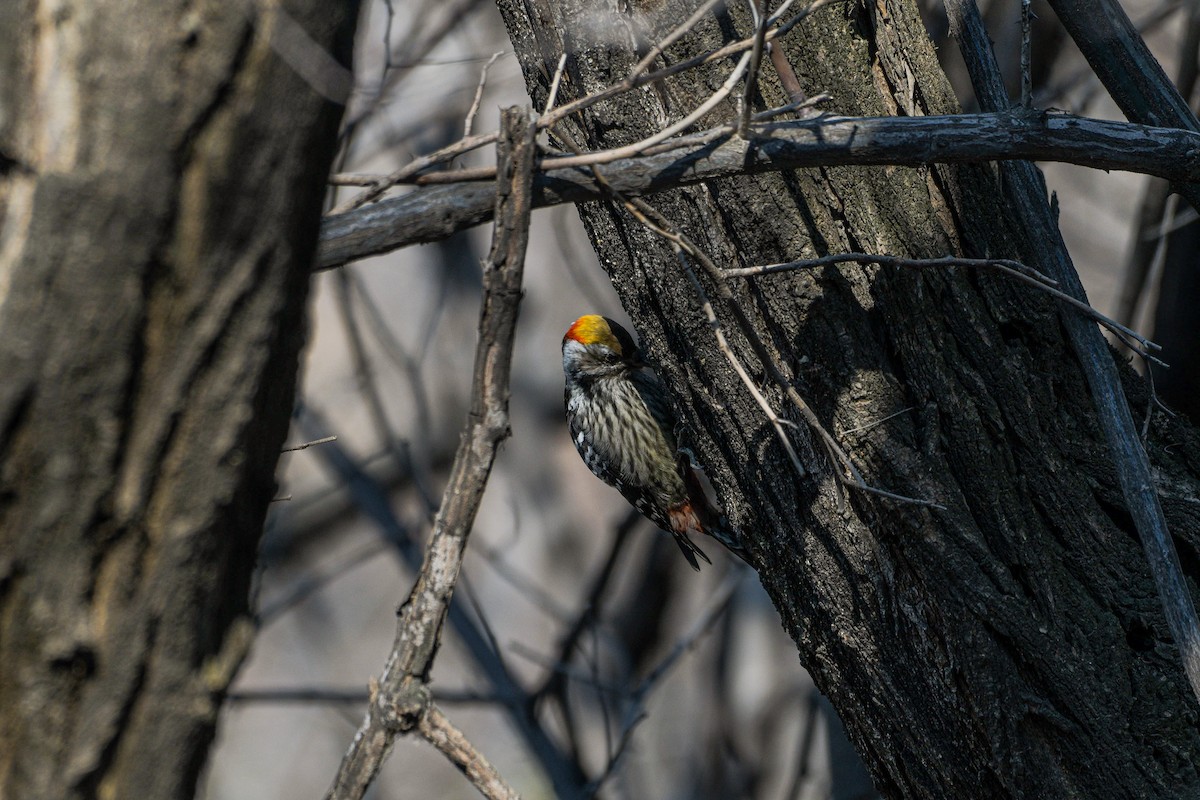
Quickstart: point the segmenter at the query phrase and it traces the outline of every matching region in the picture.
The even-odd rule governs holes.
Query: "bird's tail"
[[[727,521],[715,498],[715,494],[690,450],[681,447],[678,456],[678,466],[683,477],[689,500],[685,504],[690,516],[679,519],[692,523],[686,530],[705,534],[715,539],[744,561],[748,561],[746,552],[740,543],[739,538],[730,531]],[[675,518],[672,514],[671,524],[675,525]]]
[[[699,571],[698,557],[711,565],[711,559],[689,538],[689,533],[693,532],[700,533],[704,532],[703,524],[693,505],[688,499],[683,502],[668,508],[668,519],[673,536],[688,562],[694,570]]]

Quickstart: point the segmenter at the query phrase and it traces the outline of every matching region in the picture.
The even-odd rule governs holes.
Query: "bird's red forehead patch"
[[[569,328],[563,339],[571,339],[585,345],[604,345],[620,355],[623,349],[605,317],[598,315],[586,315],[577,319]]]

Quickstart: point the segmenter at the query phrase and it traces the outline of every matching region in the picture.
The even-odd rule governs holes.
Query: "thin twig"
[[[676,122],[637,142],[605,152],[605,161],[593,162],[598,163],[634,156],[690,127],[710,112],[730,94],[750,65],[752,53],[745,53],[724,83],[703,102],[687,115]]]
[[[811,97],[807,97],[802,90],[794,93],[789,92],[789,96],[795,94],[795,99],[785,105],[754,114],[754,121],[759,122],[770,121],[783,114],[811,108],[820,103],[832,101],[832,96],[825,92],[821,92]],[[806,118],[810,115],[800,115],[801,118]]]
[[[729,576],[718,589],[708,609],[696,619],[692,626],[676,643],[672,648],[646,675],[632,693],[633,702],[643,702],[685,654],[690,651],[727,609],[736,592],[751,573],[746,568],[741,568]]]
[[[630,71],[627,75],[625,81],[637,81],[644,72],[649,69],[663,52],[699,23],[713,8],[725,0],[705,0],[686,20],[675,28],[666,36],[658,40]]]
[[[378,177],[359,195],[329,211],[327,215],[336,215],[350,211],[376,199],[391,187],[399,184],[422,171],[454,159],[461,155],[487,145],[495,143],[498,137],[496,132],[462,138],[425,156],[417,158],[386,176]]]
[[[521,595],[535,608],[547,615],[561,621],[570,619],[569,611],[564,607],[539,585],[539,580],[524,575],[508,561],[502,549],[489,546],[478,548],[479,553],[495,572],[497,576]]]
[[[651,73],[639,73],[638,67],[645,69],[661,52],[662,46],[654,48],[624,80],[608,88],[562,106],[537,121],[539,129],[549,128],[569,115],[598,103],[647,84],[661,81],[678,73],[720,60],[753,48],[755,37],[749,37],[693,57]],[[849,0],[816,0],[785,23],[768,31],[765,36],[766,42],[788,33],[795,25],[821,8]],[[702,16],[698,12],[674,32],[668,40],[677,33],[681,35]],[[768,20],[769,24],[775,24],[783,11],[793,3],[789,0]]]
[[[870,263],[908,268],[959,267],[995,270],[1034,287],[1071,306],[1109,330],[1127,346],[1149,361],[1165,366],[1164,362],[1152,355],[1150,351],[1161,350],[1161,346],[1132,329],[1106,316],[1089,305],[1057,289],[1057,282],[1021,262],[1008,259],[975,259],[950,256],[926,259],[915,259],[886,255],[859,253],[839,253],[816,258],[777,264],[722,270],[724,277],[748,277],[775,274],[803,269],[812,269],[845,262]]]
[[[649,716],[643,711],[638,711],[624,725],[616,747],[612,749],[607,763],[603,772],[585,787],[584,796],[588,798],[594,797],[615,772],[639,724]]]
[[[352,269],[338,271],[335,276],[334,287],[335,298],[345,332],[358,391],[365,405],[377,439],[393,456],[398,463],[403,463],[403,449],[390,422],[371,358],[364,343],[351,291],[354,278]]]
[[[459,25],[465,17],[484,4],[479,0],[458,0],[449,3],[432,2],[427,5],[445,9],[446,13],[439,21],[427,27],[421,24],[411,26],[405,39],[397,46],[386,48],[385,62],[380,80],[362,109],[343,124],[342,140],[348,140],[361,125],[376,112],[385,97],[389,95],[410,72],[409,67],[415,63],[419,63]],[[419,23],[427,22],[433,14],[416,12],[412,17]],[[411,48],[402,61],[393,57],[394,52],[403,53]]]
[[[473,99],[464,122],[463,138],[470,138],[474,120],[480,107],[488,75],[489,69],[502,54],[502,52],[495,52],[483,66]]]
[[[603,165],[620,160],[668,153],[676,150],[702,148],[719,139],[731,137],[737,133],[737,124],[731,122],[685,137],[671,138],[674,134],[686,129],[710,111],[729,94],[746,64],[747,53],[723,86],[694,111],[668,128],[642,140],[616,148],[566,155],[547,155],[536,160],[536,167],[539,172]],[[495,179],[495,167],[483,167],[430,173],[413,176],[405,180],[420,186],[478,181],[489,181]],[[826,92],[751,115],[751,123],[768,122],[783,114],[813,106],[832,99]],[[755,134],[774,138],[775,130],[764,131]],[[360,176],[344,176],[356,180]]]
[[[327,181],[330,185],[337,186],[368,186],[380,180],[380,175],[373,173],[338,173],[330,176]]]
[[[806,94],[792,66],[788,60],[786,53],[780,43],[768,43],[768,49],[771,61],[780,80],[781,85],[789,99],[789,106],[797,109],[803,107],[807,99]]]
[[[1147,442],[1150,426],[1154,409],[1156,405],[1159,401],[1157,395],[1154,379],[1152,365],[1147,364],[1145,373],[1149,389],[1146,409],[1141,430],[1140,437],[1144,447]]]
[[[421,373],[419,359],[408,353],[386,322],[383,313],[357,273],[349,272],[351,286],[359,304],[366,315],[366,321],[379,346],[397,369],[408,378],[414,410],[413,436],[419,446],[424,443],[432,426],[428,399]],[[413,456],[414,448],[407,440],[397,438],[390,442],[386,452],[406,470],[426,509],[430,520],[437,509],[437,501],[430,488],[429,466]]]
[[[378,85],[383,85],[389,72],[394,66],[391,38],[395,19],[395,10],[393,0],[384,0],[386,12],[386,19],[383,34],[384,61]]]
[[[760,276],[803,269],[813,269],[846,262],[868,263],[911,268],[950,267],[984,268],[1025,274],[1048,286],[1056,286],[1057,282],[1035,269],[1015,260],[1007,259],[975,259],[950,256],[926,259],[918,259],[880,254],[854,253],[838,253],[820,257],[783,263],[722,270],[722,275],[727,278]]]
[[[279,688],[243,689],[232,691],[225,698],[226,702],[233,704],[268,703],[301,703],[354,704],[361,703],[368,699],[368,692],[360,687],[342,689],[329,687],[311,688]]]
[[[719,321],[712,307],[711,302],[679,246],[675,243],[674,247],[682,268],[696,292],[709,326],[717,341],[718,347],[771,424],[790,459],[798,476],[803,477],[807,472],[784,429],[784,424],[793,424],[779,417],[753,381],[730,346]]]
[[[875,427],[889,420],[913,410],[913,407],[910,406],[868,423],[849,429],[841,431],[839,435],[844,436],[865,431]]]
[[[613,541],[604,564],[592,583],[585,602],[572,624],[561,639],[557,661],[564,664],[569,661],[584,631],[596,621],[604,595],[614,575],[617,561],[632,530],[642,518],[639,512],[631,510],[617,527]],[[561,673],[551,672],[540,687],[533,692],[534,698],[558,694],[565,687],[561,679],[557,678]]]
[[[333,442],[337,440],[338,436],[327,436],[297,445],[283,448],[281,452],[293,452],[303,450],[313,446]]]
[[[563,53],[560,57],[555,71],[552,80],[543,112],[543,117],[553,109],[557,96],[561,81],[567,61],[567,54]]]
[[[751,119],[752,100],[758,77],[768,24],[768,20],[761,7],[761,0],[747,0],[750,8],[755,26],[755,32],[748,71],[746,74],[744,90],[741,101],[737,133],[739,137],[744,138],[748,136]]]
[[[554,657],[539,652],[520,641],[514,641],[509,646],[509,651],[513,654],[577,682],[586,685],[613,696],[620,696],[625,688],[615,683],[598,680],[591,671],[584,667],[558,660]]]

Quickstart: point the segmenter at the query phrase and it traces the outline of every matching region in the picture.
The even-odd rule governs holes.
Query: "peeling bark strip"
[[[0,14],[0,149],[22,167],[0,172],[0,575],[0,796],[8,798],[192,798],[222,697],[250,641],[246,594],[278,457],[289,423],[320,204],[340,114],[279,58],[271,43],[277,20],[269,4],[255,4],[244,14],[154,0],[64,0],[49,11],[44,3],[7,4]],[[354,7],[296,0],[287,11],[324,48],[347,54]]]
[[[496,222],[490,254],[484,266],[484,290],[472,388],[472,403],[418,578],[400,612],[394,644],[381,676],[373,686],[366,716],[354,738],[326,797],[330,800],[357,800],[365,795],[399,735],[417,730],[447,755],[487,798],[511,798],[516,796],[488,763],[431,703],[428,681],[469,535],[500,443],[510,435],[508,416],[509,382],[513,343],[520,299],[530,216],[535,130],[528,110],[513,106],[502,113],[502,134],[497,147],[498,176],[494,189]],[[550,774],[559,796],[574,796],[578,782],[572,775]]]
[[[710,133],[685,138],[698,142],[686,148],[608,162],[603,172],[614,189],[627,196],[638,196],[739,174],[788,170],[801,167],[851,165],[923,165],[1021,159],[1067,162],[1099,169],[1128,170],[1185,182],[1200,177],[1200,133],[1168,128],[1156,128],[1057,114],[1005,113],[915,117],[825,118],[801,122],[775,123],[754,128],[749,139]],[[414,244],[432,242],[491,219],[493,188],[491,182],[461,183],[415,190],[405,195],[324,219],[316,267],[325,269]],[[544,159],[534,182],[534,208],[602,198],[587,168],[558,166],[564,159]],[[429,173],[425,178],[442,184],[456,174],[452,171]]]
[[[1078,359],[1054,304],[1000,278],[858,265],[739,279],[713,307],[725,331],[736,332],[742,312],[788,371],[786,378],[843,444],[870,483],[941,502],[945,511],[902,506],[857,492],[840,515],[825,461],[804,427],[790,432],[811,476],[798,479],[768,422],[718,350],[670,248],[612,203],[582,203],[581,216],[647,352],[675,397],[690,438],[806,666],[835,706],[884,795],[897,798],[1200,797],[1200,712],[1189,690]],[[1015,214],[994,169],[960,164],[920,169],[817,168],[719,179],[659,193],[653,206],[723,268],[778,263],[842,252],[886,253],[910,259],[952,255],[1036,262],[1047,243]],[[805,93],[829,92],[839,112],[861,116],[954,114],[958,111],[912,0],[824,8],[778,41]],[[690,13],[693,3],[623,4],[585,0],[498,0],[536,107],[545,102],[550,66],[569,53],[560,103],[588,94],[623,78],[643,47]],[[700,71],[677,74],[663,91],[630,93],[563,121],[572,139],[593,150],[627,145],[688,114],[723,82],[732,63],[713,63]],[[1194,427],[1155,415],[1146,448],[1156,475],[1176,498],[1200,495],[1200,442]],[[746,4],[730,4],[666,51],[662,61],[673,64],[754,32]],[[1200,566],[1200,511],[1163,493],[1162,506],[1193,593]],[[756,87],[765,108],[786,102],[785,86],[765,62]],[[1123,388],[1135,408],[1145,407],[1145,388],[1122,368]],[[730,336],[730,346],[753,371],[757,356],[743,336]],[[765,393],[775,409],[785,408],[784,387],[767,384]],[[713,115],[734,119],[731,102]]]

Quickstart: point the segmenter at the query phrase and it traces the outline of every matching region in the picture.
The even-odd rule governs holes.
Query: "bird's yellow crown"
[[[625,355],[624,350],[608,319],[600,315],[590,314],[578,318],[569,328],[565,335],[564,339],[571,339],[587,346],[599,344],[607,347],[619,355]]]

